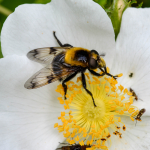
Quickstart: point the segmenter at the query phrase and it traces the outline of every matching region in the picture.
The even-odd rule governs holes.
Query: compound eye
[[[90,58],[89,61],[89,67],[92,69],[96,69],[98,66],[97,60],[93,59],[95,58]]]

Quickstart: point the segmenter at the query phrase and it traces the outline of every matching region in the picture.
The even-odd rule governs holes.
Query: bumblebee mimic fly
[[[132,96],[134,96],[136,101],[140,100],[143,101],[143,100],[138,97],[135,91],[131,88],[129,90],[132,94]]]
[[[138,99],[138,97],[135,92],[131,87],[129,90],[132,94],[133,97],[134,95],[136,102]]]
[[[135,119],[135,120],[140,121],[141,121],[141,117],[146,111],[146,109],[142,108],[144,109],[141,109]]]
[[[63,146],[59,148],[55,149],[58,150],[86,150],[86,148],[90,148],[92,146],[88,145],[82,145],[82,146],[79,144],[75,144],[73,145],[69,145]]]
[[[60,46],[61,47],[51,47],[39,48],[32,50],[28,52],[27,57],[31,60],[41,63],[46,64],[47,66],[36,73],[30,78],[27,80],[24,86],[28,89],[35,89],[53,82],[58,80],[62,81],[62,85],[64,89],[64,99],[66,99],[67,87],[65,83],[73,78],[79,73],[81,73],[83,87],[86,91],[91,97],[93,101],[94,106],[96,107],[96,106],[92,93],[87,89],[86,85],[86,81],[85,77],[84,72],[88,69],[90,73],[96,76],[102,76],[107,75],[112,77],[116,79],[117,76],[112,75],[107,72],[106,65],[104,59],[98,53],[96,50],[89,50],[84,48],[78,47],[73,47],[72,45],[68,44],[62,44],[55,34],[55,32],[53,32],[54,37]],[[94,69],[96,69],[98,68],[102,71],[102,75],[94,71]]]

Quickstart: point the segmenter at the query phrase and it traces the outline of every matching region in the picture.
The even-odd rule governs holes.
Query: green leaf
[[[10,15],[12,12],[12,11],[5,7],[1,5],[0,6],[0,13],[1,13],[6,16]]]
[[[103,8],[107,2],[107,0],[94,0],[94,2],[95,2],[102,6]]]
[[[35,0],[35,3],[39,3],[44,4],[51,2],[51,0]]]
[[[132,4],[130,5],[135,4],[138,2],[136,0],[133,0],[128,3]]]
[[[137,7],[137,8],[141,8],[143,6],[143,2],[141,2]]]
[[[1,50],[1,41],[0,43],[0,58],[4,58],[3,57]]]

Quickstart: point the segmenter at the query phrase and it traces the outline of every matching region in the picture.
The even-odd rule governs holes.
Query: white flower
[[[89,0],[60,0],[62,1],[54,0],[52,2],[46,5],[36,4],[19,6],[14,13],[9,16],[4,24],[1,35],[2,49],[4,58],[0,60],[0,150],[53,150],[65,139],[61,133],[58,133],[57,129],[54,129],[54,123],[58,122],[57,118],[63,110],[57,99],[58,95],[55,91],[58,82],[56,82],[35,90],[28,90],[23,87],[26,80],[43,66],[40,64],[30,61],[26,56],[27,52],[33,49],[43,47],[59,46],[58,45],[53,36],[52,32],[56,30],[58,38],[64,43],[68,43],[77,47],[82,47],[90,49],[95,49],[100,53],[106,53],[105,62],[110,69],[112,74],[123,73],[123,77],[119,78],[118,83],[128,88],[133,88],[141,99],[134,103],[139,109],[144,108],[146,109],[146,113],[142,116],[142,122],[137,122],[136,127],[134,122],[127,118],[123,118],[127,128],[120,140],[116,135],[112,139],[112,144],[109,150],[148,150],[150,146],[149,142],[150,138],[150,81],[149,77],[150,71],[150,41],[150,9],[136,9],[130,8],[125,11],[122,20],[121,29],[115,45],[115,38],[111,22],[104,10],[97,4]],[[133,78],[128,77],[133,72]]]

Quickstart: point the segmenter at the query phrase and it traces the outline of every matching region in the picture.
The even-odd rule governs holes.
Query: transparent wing
[[[40,48],[32,50],[31,51],[27,53],[27,57],[31,60],[44,64],[47,64],[51,62],[54,57],[55,56],[59,53],[64,52],[68,49],[70,48],[68,47],[46,47],[44,48]]]
[[[47,65],[47,66],[36,73],[30,78],[27,80],[24,86],[25,88],[30,89],[35,89],[48,84],[58,80],[61,80],[65,78],[73,73],[77,70],[77,68],[67,67],[65,67],[59,63],[57,64],[55,64],[55,66],[50,65],[52,64]]]

